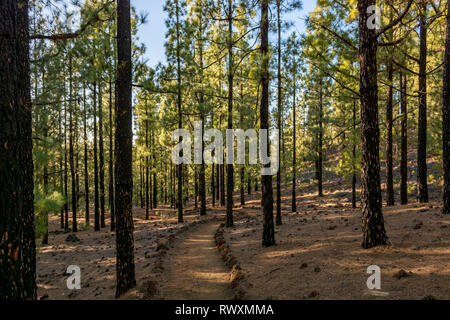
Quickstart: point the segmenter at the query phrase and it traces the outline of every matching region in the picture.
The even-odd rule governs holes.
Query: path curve
[[[230,300],[233,296],[229,278],[230,274],[223,262],[216,247],[214,239],[214,235],[219,226],[218,222],[211,222],[197,226],[178,239],[174,244],[174,249],[170,249],[164,263],[166,270],[161,283],[161,298],[165,300]]]

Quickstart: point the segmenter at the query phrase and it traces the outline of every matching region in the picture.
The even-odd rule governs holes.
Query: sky
[[[163,7],[165,0],[131,0],[131,4],[135,7],[138,13],[144,13],[148,14],[148,21],[145,25],[141,25],[138,32],[139,41],[145,44],[147,48],[145,57],[148,61],[148,65],[152,67],[156,66],[160,62],[165,62],[165,51],[164,47],[166,28],[165,24],[166,14],[163,10]],[[314,9],[316,4],[316,0],[303,0],[303,9],[283,16],[296,24],[288,32],[290,33],[294,31],[300,34],[305,32],[304,19],[308,14],[308,13]],[[271,38],[275,36],[275,34],[271,34]]]

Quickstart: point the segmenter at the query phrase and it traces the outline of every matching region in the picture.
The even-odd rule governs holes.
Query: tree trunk
[[[94,119],[93,123],[94,127],[94,142],[93,140],[94,148],[94,223],[94,227],[95,231],[100,231],[100,219],[99,196],[99,184],[98,155],[97,132],[97,84],[95,81],[93,85],[94,86],[93,109],[93,115]]]
[[[212,206],[214,207],[216,204],[216,191],[215,172],[215,165],[214,162],[211,166],[211,190]],[[211,117],[211,124],[213,128],[214,126],[214,112],[212,112]],[[216,153],[213,153],[213,159],[215,154]]]
[[[150,181],[149,183],[150,175],[150,171],[149,173],[150,168],[149,157],[148,153],[150,152],[149,147],[149,121],[148,116],[149,118],[148,105],[146,100],[145,124],[145,144],[146,150],[145,148],[146,153],[145,160],[145,167],[143,171],[143,175],[145,175],[145,180],[144,184],[145,188],[145,219],[149,221],[150,193],[149,195],[150,189]]]
[[[112,108],[113,110],[112,103],[112,80],[109,83],[109,125],[110,123],[109,132],[110,147],[109,154],[109,200],[111,220],[111,231],[115,231],[115,211],[114,190],[114,169],[113,160],[114,156],[113,151],[113,123]]]
[[[394,198],[393,175],[393,137],[392,135],[393,123],[393,73],[392,58],[389,58],[387,65],[387,78],[389,87],[388,88],[388,94],[386,108],[386,124],[387,132],[386,161],[386,196],[387,206],[394,206]]]
[[[356,180],[357,176],[356,167],[356,102],[354,102],[353,105],[353,140],[352,157],[353,155],[352,162],[352,207],[356,209]]]
[[[28,0],[2,0],[0,4],[0,35],[0,85],[0,92],[2,96],[0,103],[0,151],[0,178],[3,184],[0,191],[0,253],[0,300],[31,300],[36,299],[36,258],[34,220],[33,171],[32,146],[32,110],[30,88],[28,17]]]
[[[194,209],[198,209],[198,176],[197,169],[198,168],[194,167],[194,181],[195,179],[194,186]]]
[[[233,129],[232,117],[233,107],[233,82],[234,78],[233,61],[233,19],[232,0],[228,0],[228,18],[227,16],[228,24],[228,118],[227,129]],[[234,225],[233,216],[233,202],[234,180],[234,171],[233,164],[227,163],[227,196],[226,219],[226,227],[231,227]]]
[[[293,212],[297,212],[296,193],[296,181],[297,175],[296,154],[297,152],[296,147],[297,143],[296,142],[296,91],[296,75],[294,70],[293,81],[293,152],[293,160],[292,165],[293,169],[292,184],[292,188],[291,211]]]
[[[268,130],[269,128],[269,61],[268,56],[269,52],[268,32],[269,34],[268,5],[269,0],[261,0],[261,64],[261,84],[262,90],[260,112],[260,128]],[[262,202],[264,222],[263,223],[263,234],[262,245],[266,247],[275,245],[275,234],[273,216],[273,200],[272,179],[272,175],[262,175]],[[267,147],[269,147],[269,141],[267,141]],[[269,135],[267,135],[267,140],[269,140]]]
[[[177,97],[178,119],[178,129],[182,129],[182,103],[181,80],[181,54],[180,24],[179,18],[180,14],[179,2],[176,0],[176,23],[177,43],[176,47],[177,63]],[[183,216],[183,164],[177,165],[178,191],[177,207],[178,209],[178,222],[181,223],[184,221]],[[179,143],[182,143],[182,139],[180,136]],[[181,150],[180,156],[182,156],[182,152]]]
[[[59,116],[58,120],[59,124],[58,129],[58,138],[60,145],[60,152],[59,161],[60,175],[59,173],[60,179],[60,189],[61,195],[64,195],[64,172],[63,157],[62,136],[62,122],[63,124],[62,115],[62,106],[59,111]],[[64,230],[64,206],[62,206],[60,210],[60,228]]]
[[[69,229],[69,222],[68,213],[69,209],[68,196],[68,169],[67,148],[67,101],[64,106],[64,196],[65,200],[64,209],[64,228],[67,232]]]
[[[130,0],[118,0],[117,7],[117,55],[118,59],[116,77],[116,139],[115,157],[116,163],[115,167],[116,173],[116,206],[117,212],[116,219],[117,223],[116,230],[116,277],[117,281],[116,294],[117,298],[130,289],[136,286],[134,258],[134,239],[133,234],[134,228],[132,210],[132,194],[133,190],[132,169],[132,145],[133,141],[132,124],[132,76],[131,53],[131,32],[130,9]]]
[[[77,203],[76,180],[76,173],[74,159],[74,136],[73,113],[72,96],[73,92],[72,71],[72,58],[73,57],[69,56],[69,98],[71,105],[69,108],[69,157],[71,176],[71,183],[72,187],[71,194],[72,198],[71,202],[72,206],[72,232],[77,232]]]
[[[203,157],[204,144],[203,140],[204,130],[204,118],[202,114],[201,118],[202,128],[201,140],[202,150],[202,162],[200,166],[199,180],[200,180],[199,186],[200,206],[200,216],[205,216],[206,214],[206,191],[205,170],[205,165]],[[202,106],[203,102],[203,98],[200,99],[200,103]]]
[[[100,205],[101,223],[101,228],[105,228],[106,224],[105,223],[105,198],[104,169],[104,151],[103,128],[103,97],[102,86],[100,82],[99,87],[99,106],[98,110],[99,122],[99,176]]]
[[[83,84],[83,97],[84,115],[83,119],[84,141],[84,172],[85,180],[84,178],[85,184],[85,221],[86,225],[88,225],[90,221],[90,212],[89,189],[89,181],[88,158],[88,147],[87,124],[87,112],[86,95],[86,91],[85,84]]]
[[[362,247],[367,249],[376,246],[386,244],[387,239],[382,212],[382,204],[380,180],[379,143],[378,109],[377,65],[377,38],[375,29],[369,29],[367,24],[369,16],[368,7],[375,5],[375,0],[358,0],[360,40],[360,82],[361,104],[361,129],[362,145],[361,149],[362,157],[361,197],[362,211],[362,223],[363,238]]]
[[[407,187],[408,179],[408,161],[407,138],[407,118],[408,120],[407,111],[407,81],[406,74],[400,73],[401,101],[401,112],[402,116],[401,121],[401,158],[400,171],[401,177],[400,186],[401,200],[401,204],[404,205],[408,203],[408,191]]]
[[[419,203],[428,203],[427,170],[427,77],[426,73],[427,57],[427,20],[426,16],[427,4],[426,0],[421,0],[420,5],[420,12],[419,16],[420,22],[420,47],[419,70],[419,112],[418,135],[418,155],[417,159],[418,167],[417,183],[418,199]]]
[[[158,191],[157,176],[155,170],[153,173],[153,208],[157,208],[158,204],[157,195],[158,195]],[[155,155],[156,155],[155,151],[153,149],[155,146],[154,135],[152,130],[151,138],[152,150],[153,163],[153,167],[156,168],[156,159]]]
[[[450,9],[447,13],[446,36],[445,48],[444,63],[443,90],[443,152],[444,174],[443,204],[443,214],[450,214]],[[450,0],[447,0],[447,7],[450,8]]]
[[[276,0],[277,12],[277,21],[278,43],[277,52],[278,56],[277,67],[277,114],[277,126],[279,131],[278,142],[279,146],[281,146],[282,128],[281,118],[282,112],[282,106],[281,67],[281,11],[281,0]],[[281,206],[281,161],[279,156],[278,158],[278,168],[276,185],[277,191],[276,221],[276,225],[282,225]]]
[[[318,195],[319,197],[323,197],[323,83],[321,78],[320,82],[319,101],[319,124],[318,147],[318,156],[317,167],[318,191]]]

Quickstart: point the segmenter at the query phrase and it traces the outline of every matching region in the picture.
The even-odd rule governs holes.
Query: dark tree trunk
[[[251,195],[251,190],[252,186],[251,185],[252,181],[251,178],[250,173],[248,173],[247,184],[247,191],[248,195]]]
[[[117,55],[118,59],[116,75],[116,138],[115,157],[116,163],[115,167],[116,185],[116,208],[117,212],[116,219],[116,251],[117,255],[116,260],[116,277],[117,281],[116,294],[117,298],[130,289],[136,286],[134,258],[134,240],[133,233],[134,229],[132,209],[132,194],[133,190],[132,169],[132,78],[131,51],[131,32],[130,9],[130,0],[118,0],[117,7]]]
[[[68,188],[68,175],[67,142],[67,101],[64,106],[64,195],[65,199],[64,210],[64,228],[65,230],[69,230],[69,220],[68,216],[69,216]]]
[[[155,170],[153,173],[153,194],[152,192],[153,198],[153,208],[157,208],[158,204],[157,195],[158,195],[158,191],[157,176]],[[153,130],[151,136],[152,140],[151,138],[153,161],[153,167],[156,168],[156,160],[155,153],[153,149],[155,145]]]
[[[93,140],[94,148],[94,223],[94,227],[95,231],[100,231],[100,219],[99,196],[99,184],[98,155],[97,132],[97,84],[98,83],[94,82],[93,112],[94,122],[93,120],[94,130],[94,142]]]
[[[352,164],[352,207],[356,209],[356,180],[357,176],[356,167],[356,102],[354,102],[353,105],[353,138],[352,157],[353,155]]]
[[[149,193],[150,191],[150,185],[149,181],[150,177],[149,166],[150,166],[149,161],[149,156],[148,153],[145,157],[145,167],[143,170],[143,178],[145,174],[145,180],[144,184],[145,188],[145,217],[147,221],[149,218],[150,195]],[[149,151],[149,121],[148,116],[149,118],[148,106],[146,102],[145,125],[145,141],[146,153],[150,152]]]
[[[388,88],[388,93],[386,109],[386,120],[387,136],[386,157],[386,198],[387,206],[394,206],[394,197],[393,174],[393,137],[392,135],[393,123],[393,71],[392,58],[389,58],[387,65],[387,78],[389,87]]]
[[[278,57],[277,66],[277,125],[279,132],[278,143],[281,148],[282,126],[281,120],[282,110],[282,91],[281,80],[281,12],[280,14],[281,6],[281,0],[276,0],[277,12],[277,24],[278,40],[277,53]],[[281,206],[281,161],[279,156],[278,158],[278,169],[276,183],[277,192],[276,219],[276,225],[282,225]]]
[[[406,75],[401,72],[400,75],[401,99],[401,112],[402,116],[401,121],[401,154],[400,173],[401,177],[400,186],[401,200],[401,204],[404,205],[408,203],[408,192],[407,188],[408,180],[408,166],[407,133],[407,118],[408,120],[407,111],[407,80]]]
[[[200,207],[200,216],[205,216],[206,214],[206,190],[205,169],[205,165],[203,157],[204,144],[203,140],[204,128],[204,121],[203,114],[201,118],[202,128],[201,140],[202,150],[202,162],[200,166],[199,180],[199,185]],[[203,98],[200,99],[200,103],[202,106],[203,102]]]
[[[386,244],[387,239],[382,212],[382,202],[380,180],[379,139],[378,114],[378,108],[377,65],[377,38],[375,29],[369,29],[367,23],[369,16],[368,7],[375,5],[375,0],[358,0],[360,40],[360,83],[361,105],[361,129],[362,145],[361,149],[362,157],[361,193],[362,215],[362,223],[363,238],[362,247],[367,249],[376,246]]]
[[[261,58],[262,62],[261,79],[262,94],[261,95],[260,118],[260,128],[268,130],[269,126],[269,74],[268,55],[269,48],[268,35],[269,31],[268,8],[268,4],[269,0],[261,0]],[[263,232],[262,245],[266,247],[275,245],[275,234],[273,216],[273,200],[272,179],[272,175],[262,175],[262,202],[264,222],[263,223]],[[267,147],[269,147],[269,141],[267,141]],[[267,140],[269,140],[269,135],[267,135]]]
[[[153,210],[153,206],[152,189],[152,181],[150,171],[150,160],[148,160],[148,181],[147,185],[149,197],[149,206],[150,210]]]
[[[182,129],[182,102],[181,79],[181,42],[180,36],[181,36],[179,16],[180,16],[180,10],[178,0],[176,2],[176,24],[177,42],[176,46],[177,64],[177,97],[178,119],[178,129]],[[178,194],[177,204],[178,214],[178,222],[181,223],[184,221],[183,214],[183,165],[179,164],[177,167],[177,172],[178,186],[177,190]],[[179,143],[182,143],[182,139],[180,136]],[[182,151],[179,155],[182,156]]]
[[[77,232],[77,201],[76,178],[76,173],[74,159],[74,134],[73,113],[72,96],[73,92],[72,71],[72,58],[70,55],[69,60],[69,78],[70,76],[69,85],[69,100],[71,101],[71,105],[69,108],[69,157],[71,176],[71,183],[72,187],[71,194],[72,198],[71,202],[72,206],[72,232]]]
[[[245,168],[243,165],[240,169],[240,198],[241,206],[244,206],[245,204]]]
[[[212,206],[214,207],[216,204],[216,191],[215,172],[215,165],[214,162],[211,166],[211,190]],[[214,114],[212,111],[211,118],[211,123],[214,128]],[[213,159],[214,158],[215,152],[213,155]]]
[[[213,208],[216,204],[216,190],[215,173],[215,164],[212,164],[211,167],[211,188],[212,204]]]
[[[103,128],[103,96],[101,88],[101,82],[99,88],[99,106],[98,110],[99,122],[99,178],[100,204],[101,224],[101,228],[106,228],[105,219],[105,188],[104,177],[105,173],[104,166],[104,151]]]
[[[242,165],[240,169],[240,198],[241,206],[245,206],[245,165]],[[244,102],[243,83],[244,82],[241,82],[240,87],[240,99],[242,105]],[[240,112],[240,128],[242,129],[244,126],[243,121],[244,123],[244,114],[242,109]],[[241,73],[241,78],[243,78],[242,71]]]
[[[30,90],[28,17],[28,0],[2,0],[0,4],[0,49],[0,92],[2,96],[0,103],[0,161],[0,178],[2,182],[0,193],[0,255],[0,300],[31,300],[36,299],[36,252],[35,245],[33,179],[32,138],[32,110]]]
[[[318,146],[318,154],[317,169],[318,191],[318,195],[319,197],[323,197],[323,83],[321,78],[320,82],[319,101],[319,123]]]
[[[60,108],[59,115],[58,137],[60,144],[60,152],[59,161],[60,175],[59,173],[60,179],[60,189],[61,195],[64,195],[64,174],[63,157],[62,136],[62,122],[63,124],[62,115],[62,108]],[[60,228],[64,230],[64,206],[62,206],[60,210]]]
[[[418,134],[418,155],[417,159],[418,167],[417,183],[418,201],[421,203],[428,203],[427,170],[427,74],[426,66],[427,64],[427,20],[426,16],[427,4],[426,0],[421,0],[420,5],[420,12],[419,16],[420,24],[420,47],[419,70],[419,111]]]
[[[195,179],[194,186],[194,208],[197,209],[198,209],[198,176],[197,169],[195,166],[194,171],[194,181]]]
[[[88,147],[87,124],[87,113],[86,94],[85,83],[83,86],[83,97],[84,115],[83,119],[84,141],[84,166],[85,198],[85,220],[86,226],[90,221],[90,216],[89,181],[88,158]]]
[[[296,163],[296,152],[297,154],[296,145],[297,145],[296,140],[296,85],[296,75],[294,70],[293,83],[293,152],[293,160],[292,165],[293,167],[292,186],[291,212],[297,212],[296,191],[297,166]]]
[[[450,9],[447,13],[446,36],[445,48],[444,63],[443,90],[443,153],[444,175],[443,204],[443,214],[450,214]],[[450,8],[450,1],[448,0],[447,3],[447,7]]]
[[[232,0],[228,0],[228,18],[227,16],[228,24],[228,118],[227,129],[232,129],[233,127],[232,119],[233,105],[233,82],[234,78],[233,61],[233,19]],[[226,227],[231,227],[234,225],[233,216],[233,202],[234,180],[234,171],[233,164],[227,163],[227,188]]]
[[[110,123],[109,130],[109,140],[110,144],[109,157],[109,200],[111,220],[111,231],[115,231],[115,211],[114,190],[114,167],[113,163],[114,159],[113,146],[114,141],[113,140],[113,123],[112,108],[113,110],[112,103],[112,81],[110,81],[109,86],[109,125]]]

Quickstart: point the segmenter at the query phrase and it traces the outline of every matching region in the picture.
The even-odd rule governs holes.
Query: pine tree
[[[116,293],[116,297],[119,297],[127,291],[136,285],[134,259],[134,241],[133,232],[134,228],[132,212],[132,194],[133,190],[132,171],[132,76],[131,53],[131,37],[130,0],[118,0],[117,7],[117,51],[116,92],[116,145],[115,149],[116,203],[116,252],[117,256],[116,263],[116,276],[117,282]]]

